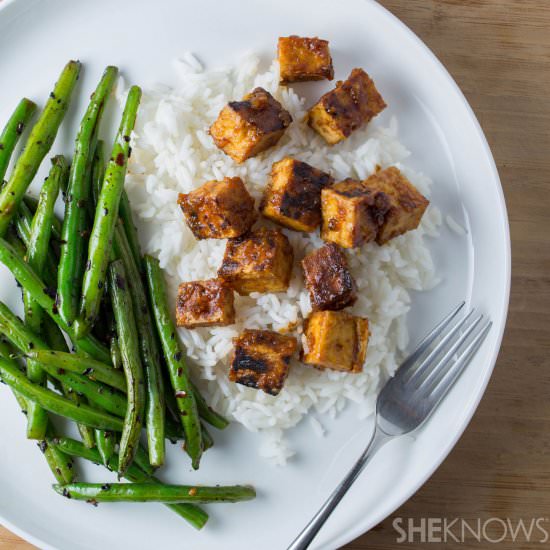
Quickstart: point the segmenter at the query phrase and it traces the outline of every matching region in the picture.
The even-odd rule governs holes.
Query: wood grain
[[[492,380],[472,422],[452,453],[424,487],[393,515],[371,531],[347,546],[345,550],[392,549],[408,547],[459,549],[489,547],[488,542],[478,542],[470,535],[464,543],[422,544],[397,544],[398,533],[392,526],[393,518],[413,519],[418,526],[420,518],[465,518],[471,525],[479,517],[482,522],[492,517],[517,519],[550,516],[550,448],[547,438],[550,428],[550,194],[550,4],[547,0],[425,0],[412,2],[404,0],[381,0],[383,4],[415,31],[445,64],[464,92],[481,122],[498,164],[508,206],[512,240],[512,291],[509,316],[503,345]],[[496,546],[500,549],[515,548],[525,549],[547,547],[534,540],[529,544],[521,537],[514,543],[510,536]],[[496,528],[491,536],[497,538],[504,532]]]
[[[453,452],[425,486],[398,511],[373,530],[347,546],[345,550],[386,550],[407,547],[441,548],[441,544],[399,544],[391,522],[397,517],[418,521],[422,518],[464,518],[470,521],[495,517],[517,519],[550,516],[550,411],[550,203],[550,1],[544,0],[381,0],[383,4],[415,31],[446,65],[470,101],[486,133],[497,162],[505,191],[511,225],[513,253],[513,275],[510,311],[503,347],[489,388],[472,422]],[[33,547],[0,527],[0,549],[21,550]],[[478,542],[471,536],[463,543],[448,542],[444,547],[449,549],[488,548],[487,542]],[[515,545],[509,537],[497,547],[530,549],[545,547],[537,542],[529,544],[519,538]]]

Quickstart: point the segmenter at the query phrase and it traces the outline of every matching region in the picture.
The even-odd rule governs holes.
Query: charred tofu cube
[[[312,313],[307,319],[304,332],[305,342],[302,358],[303,362],[319,368],[325,368],[352,373],[358,373],[362,371],[366,355],[369,337],[369,324],[367,319],[353,316],[344,311],[322,311]]]
[[[288,157],[272,165],[270,180],[263,197],[260,209],[264,216],[285,227],[299,231],[308,232],[314,231],[321,224],[321,190],[332,182],[331,176],[303,162]]]
[[[428,206],[429,202],[396,167],[391,167],[369,177],[363,184],[374,194],[383,194],[389,198],[389,208],[385,214],[377,235],[376,242],[381,245],[398,236],[417,228],[425,211]]]
[[[209,279],[211,280],[195,281],[182,283],[179,287],[176,308],[176,318],[177,326],[189,328],[212,326],[225,326],[235,322],[234,298],[233,290],[223,281],[219,279]]]
[[[210,181],[188,194],[179,194],[178,202],[184,214],[189,227],[197,239],[212,238],[216,239],[233,238],[239,237],[248,231],[256,220],[256,214],[254,210],[254,202],[241,179],[237,177],[229,178],[219,181]]]
[[[321,197],[323,223],[321,233],[321,237],[326,241],[333,242],[345,248],[354,248],[374,240],[389,208],[389,198],[382,192],[375,191],[368,188],[361,182],[352,179],[348,179],[322,190]]]
[[[229,374],[229,380],[253,388],[262,390],[271,395],[278,395],[282,388],[289,372],[291,358],[297,348],[297,342],[295,338],[267,330],[245,330],[238,338],[234,339],[235,346]]]
[[[278,59],[280,67],[280,82],[284,84],[301,81],[330,80],[334,79],[334,73],[331,56],[329,50],[329,45],[328,41],[317,38],[309,38],[293,35],[288,37],[280,37],[278,41]]]
[[[385,108],[386,104],[377,89],[373,81],[365,71],[355,68],[351,73],[347,80],[338,82],[335,89],[322,96],[318,102],[310,110],[308,114],[308,124],[323,137],[328,144],[335,144],[350,136],[352,132],[367,123]]]
[[[355,303],[357,296],[357,290],[355,282],[349,270],[346,257],[340,247],[333,243],[329,243],[322,247],[312,252],[302,260],[302,266],[304,273],[306,286],[309,292],[312,306],[314,310],[340,310]]]
[[[239,164],[276,144],[282,136],[292,120],[291,116],[271,94],[259,86],[239,101],[230,102],[220,113],[217,119],[210,128],[210,133],[217,147],[221,149]]]
[[[287,290],[291,275],[293,260],[293,250],[287,237],[281,231],[261,228],[242,237],[228,241],[221,267],[218,271],[218,276],[224,280],[241,295],[247,295],[253,292],[281,292]]]

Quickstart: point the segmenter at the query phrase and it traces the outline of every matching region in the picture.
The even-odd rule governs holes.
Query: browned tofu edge
[[[176,302],[176,325],[180,327],[191,328],[210,326],[226,326],[235,323],[234,293],[227,283],[221,279],[196,280],[179,284]]]
[[[287,84],[295,82],[325,80],[333,80],[334,76],[333,64],[328,41],[317,37],[302,37],[295,35],[291,35],[286,37],[279,37],[277,50],[280,70],[280,84]],[[290,55],[299,58],[305,48],[306,53],[312,52],[307,59],[298,62],[294,59],[288,60],[285,58]]]
[[[281,334],[273,331],[246,329],[234,340],[234,348],[230,364],[229,380],[255,389],[259,389],[274,396],[279,394],[289,373],[291,359],[298,347],[297,341],[295,337]]]

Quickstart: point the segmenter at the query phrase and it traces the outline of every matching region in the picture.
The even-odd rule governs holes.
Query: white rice
[[[430,179],[401,164],[410,154],[398,140],[398,125],[394,117],[387,128],[374,122],[337,146],[330,147],[302,122],[306,111],[304,101],[290,88],[278,87],[278,68],[276,62],[268,71],[260,72],[258,57],[249,54],[235,66],[221,70],[205,71],[194,56],[186,54],[173,64],[179,81],[175,87],[158,86],[145,93],[133,141],[133,150],[127,188],[141,231],[146,252],[158,257],[167,274],[170,291],[174,300],[179,282],[215,277],[226,243],[219,240],[197,241],[187,227],[176,201],[178,193],[188,192],[209,180],[232,176],[241,176],[254,198],[259,201],[273,163],[286,156],[292,156],[331,173],[337,179],[348,177],[365,178],[379,167],[398,166],[425,195],[430,195]],[[301,341],[301,321],[312,311],[298,262],[304,255],[322,244],[318,234],[305,234],[284,230],[294,248],[296,263],[288,293],[253,294],[249,297],[236,296],[237,321],[233,326],[179,331],[200,386],[212,406],[252,431],[262,431],[266,436],[259,453],[276,464],[284,464],[293,453],[284,438],[284,431],[294,426],[313,408],[317,414],[334,417],[351,401],[356,404],[359,417],[364,418],[372,413],[380,380],[393,373],[408,342],[406,318],[410,302],[409,289],[424,290],[437,285],[432,259],[424,238],[437,236],[441,218],[438,209],[430,205],[418,230],[410,232],[382,247],[372,244],[347,253],[359,290],[359,298],[351,312],[370,318],[371,335],[364,373],[345,374],[327,370],[322,371],[294,362],[284,388],[277,397],[229,382],[227,374],[233,339],[244,328],[285,329],[289,324],[297,323],[296,335]],[[277,146],[239,166],[215,146],[206,131],[228,101],[238,99],[256,86],[262,86],[273,94],[292,115],[294,121]],[[323,436],[324,429],[318,420],[311,418],[313,432]],[[259,224],[270,225],[265,219]]]
[[[459,236],[463,236],[467,234],[467,230],[460,224],[450,215],[445,216],[445,221],[447,225],[455,234]]]

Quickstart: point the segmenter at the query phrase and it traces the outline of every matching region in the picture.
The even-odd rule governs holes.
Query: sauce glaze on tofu
[[[234,297],[233,290],[223,281],[219,279],[212,279],[200,281],[185,282],[179,285],[176,307],[176,324],[180,327],[192,328],[210,326],[225,326],[235,323]]]
[[[304,274],[306,287],[309,291],[311,304],[314,310],[340,310],[355,303],[357,296],[357,287],[349,269],[346,257],[340,247],[333,243],[328,243],[305,257],[302,261],[302,266]]]
[[[302,81],[331,80],[335,77],[329,47],[328,41],[317,38],[300,37],[295,35],[278,38],[278,58],[280,69],[280,82],[283,84]]]
[[[308,124],[323,137],[328,144],[335,144],[350,136],[352,132],[367,123],[386,108],[386,104],[377,89],[373,81],[366,72],[361,69],[355,68],[351,73],[347,80],[338,82],[335,89],[322,96],[318,102],[310,110],[308,114]]]
[[[240,177],[227,177],[222,181],[210,181],[190,193],[179,195],[178,202],[185,216],[187,224],[197,239],[215,238],[213,239],[235,238],[241,236],[251,228],[257,218],[254,208],[254,201],[248,192]]]
[[[398,236],[417,228],[425,211],[428,206],[429,202],[396,167],[390,167],[371,176],[363,182],[366,188],[373,194],[383,193],[389,200],[389,209],[385,213],[376,238],[377,243],[381,245]]]
[[[259,389],[271,395],[278,395],[281,390],[288,375],[291,358],[297,348],[297,341],[294,337],[267,330],[244,330],[242,334],[234,340],[234,350],[229,375],[229,380],[255,389]]]
[[[297,231],[310,232],[314,231],[321,223],[321,190],[333,182],[331,176],[301,161],[287,157],[273,164],[270,180],[264,194],[260,208],[264,216],[283,226]]]
[[[217,119],[210,128],[210,134],[217,147],[221,149],[239,164],[276,144],[292,121],[292,117],[272,95],[263,88],[258,87],[244,97],[242,101],[233,101],[223,108]]]
[[[379,227],[383,223],[384,217],[390,206],[389,197],[383,192],[368,188],[362,182],[351,179],[346,179],[322,190],[321,197],[323,223],[321,233],[323,240],[336,243],[344,248],[354,248],[376,239]]]
[[[302,361],[318,368],[325,368],[352,373],[362,372],[367,350],[369,337],[369,324],[367,319],[350,315],[343,311],[320,311],[311,313],[305,324],[304,333],[306,343],[302,355]]]
[[[261,228],[236,239],[230,239],[227,244],[222,264],[217,275],[224,280],[241,295],[247,295],[253,292],[282,292],[288,289],[293,263],[293,250],[287,237],[279,230],[272,230],[265,228]]]

